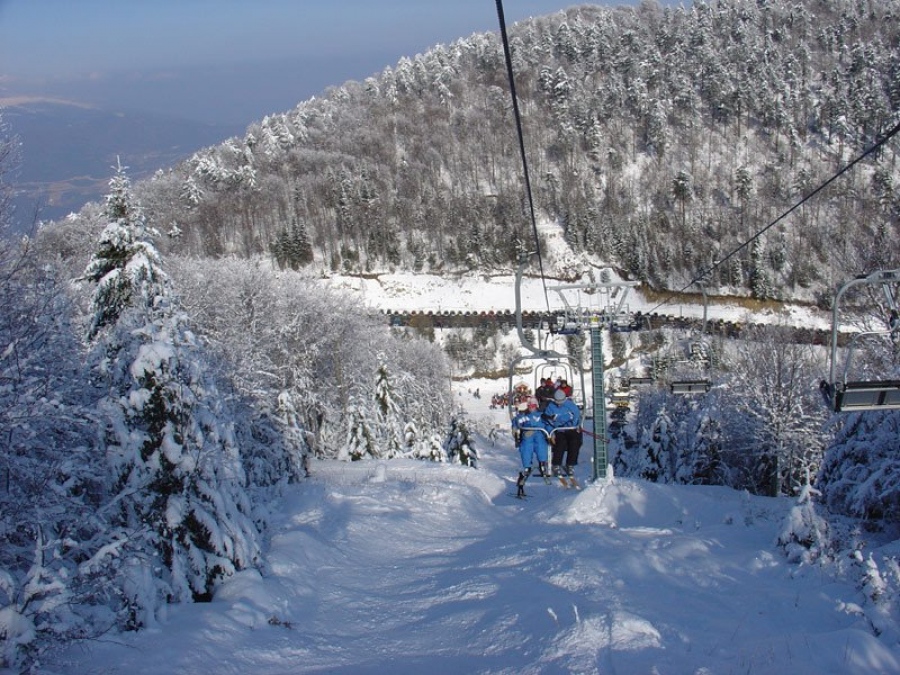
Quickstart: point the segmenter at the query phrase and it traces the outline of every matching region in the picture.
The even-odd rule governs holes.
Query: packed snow
[[[513,498],[518,462],[503,410],[494,410],[473,391],[492,386],[490,381],[455,384],[454,397],[476,430],[481,458],[478,468],[404,460],[384,462],[313,462],[311,479],[291,487],[280,501],[269,506],[273,514],[266,568],[244,571],[223,582],[211,603],[175,605],[159,624],[141,632],[112,636],[70,647],[45,666],[48,673],[166,674],[405,673],[698,673],[900,673],[897,626],[885,621],[877,635],[854,575],[840,572],[861,562],[801,565],[789,562],[775,543],[794,500],[758,497],[718,487],[662,485],[613,477],[591,483],[584,449],[578,473],[584,489],[574,490],[533,477],[527,483],[528,500]]]

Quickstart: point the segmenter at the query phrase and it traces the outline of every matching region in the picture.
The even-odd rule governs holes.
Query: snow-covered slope
[[[354,293],[368,306],[383,311],[480,312],[515,311],[515,273],[489,273],[483,271],[456,277],[406,272],[374,274],[364,277],[333,275],[324,280],[330,287]],[[598,261],[574,254],[564,239],[561,228],[557,223],[543,222],[538,226],[544,246],[542,252],[544,279],[535,276],[536,270],[532,270],[522,281],[521,298],[523,310],[545,311],[549,300],[551,310],[561,310],[565,306],[555,287],[596,282],[602,270],[606,270],[613,282],[624,281],[614,271]],[[751,314],[742,303],[710,301],[707,308],[709,320],[739,321],[759,323],[779,323],[806,327],[825,328],[830,327],[831,315],[808,305],[787,304],[778,309],[763,309]],[[629,289],[626,309],[635,312],[654,312],[662,314],[697,318],[702,317],[704,308],[699,288],[691,286],[694,302],[672,297],[654,301],[644,297],[638,289]],[[565,291],[567,302],[592,309],[602,298],[575,291]]]
[[[873,631],[872,613],[854,584],[854,565],[844,577],[839,564],[800,566],[788,563],[773,544],[793,503],[712,487],[668,486],[618,479],[589,484],[580,492],[530,479],[527,502],[510,497],[518,462],[508,434],[482,436],[480,469],[407,461],[313,464],[313,477],[270,506],[275,515],[267,568],[243,572],[223,584],[212,603],[172,607],[169,617],[149,631],[91,642],[67,651],[46,671],[55,673],[200,674],[280,675],[285,673],[392,674],[520,673],[798,674],[900,672],[897,626],[888,615],[879,616],[880,638]],[[505,426],[503,414],[463,390],[458,396],[482,431]],[[582,462],[579,477],[586,483],[588,467]]]

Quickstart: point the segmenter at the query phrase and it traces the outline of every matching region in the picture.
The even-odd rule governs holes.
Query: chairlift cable
[[[502,0],[496,0],[496,4],[502,42],[503,46],[514,115],[517,131],[531,222],[538,260],[541,279],[548,313],[550,309],[549,297],[544,273],[541,249],[537,226],[523,132],[515,85],[510,46],[506,26],[502,4]]]
[[[675,296],[686,291],[690,286],[703,280],[706,275],[712,272],[740,252],[765,233],[823,190],[865,158],[878,150],[900,131],[900,121],[872,146],[850,162],[808,194],[804,196],[795,204],[747,240],[735,248],[724,257],[707,268],[703,269],[699,275],[679,290],[671,293],[647,312],[652,313],[668,303]]]

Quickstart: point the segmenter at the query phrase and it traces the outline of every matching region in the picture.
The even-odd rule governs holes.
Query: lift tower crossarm
[[[573,290],[582,291],[586,293],[595,293],[602,290],[613,292],[608,296],[611,301],[619,289],[625,289],[614,308],[612,302],[607,303],[606,309],[610,319],[627,314],[625,308],[629,289],[640,285],[640,281],[618,281],[616,282],[594,282],[579,284],[566,284],[548,287],[548,291],[555,291],[568,310],[570,306],[565,295],[565,291]],[[589,317],[578,317],[585,322],[589,322]]]

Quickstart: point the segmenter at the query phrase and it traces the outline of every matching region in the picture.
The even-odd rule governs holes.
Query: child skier
[[[522,469],[519,473],[517,481],[517,497],[525,497],[524,485],[532,471],[533,457],[537,456],[538,466],[540,475],[546,478],[548,474],[547,470],[548,454],[548,430],[535,399],[531,399],[527,402],[520,402],[517,407],[517,413],[511,423],[513,435],[521,458]]]

